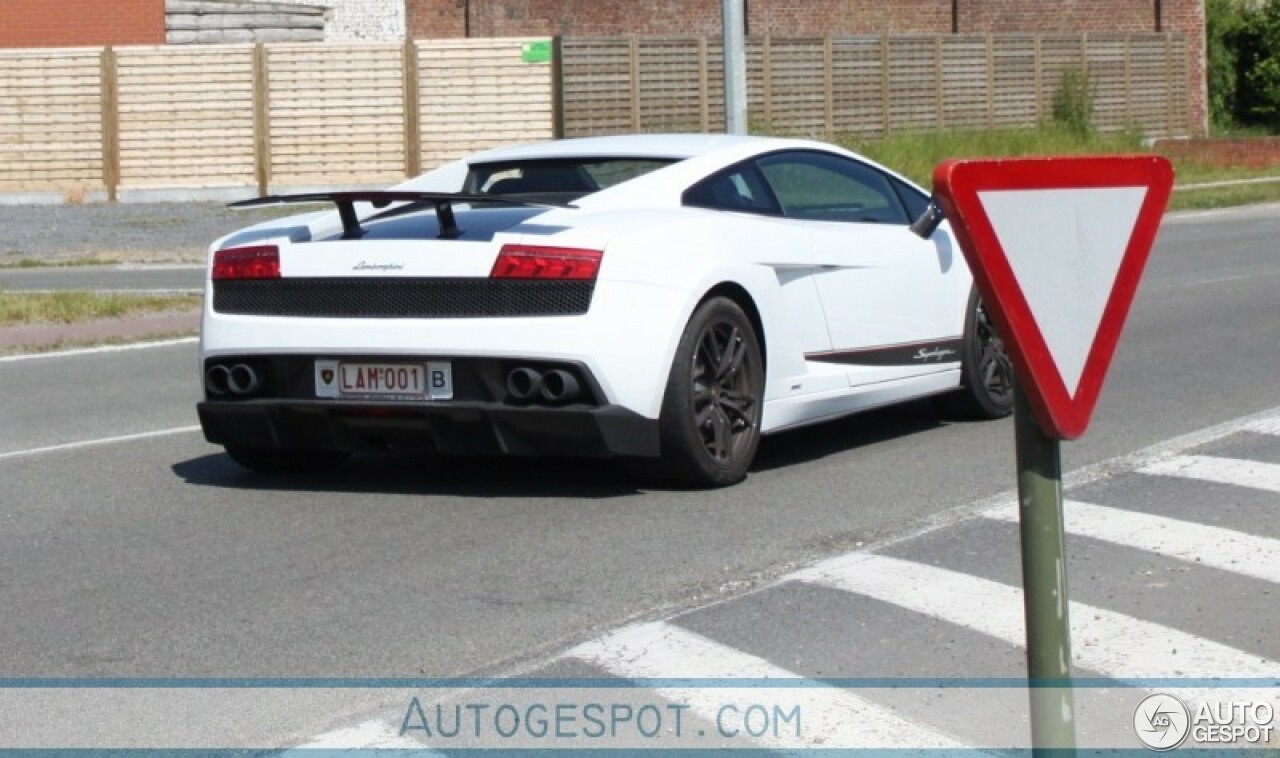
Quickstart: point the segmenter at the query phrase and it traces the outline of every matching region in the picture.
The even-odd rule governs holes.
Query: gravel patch
[[[216,203],[175,203],[105,204],[73,205],[0,205],[0,228],[6,229],[5,239],[0,242],[0,265],[28,259],[54,263],[73,259],[96,258],[108,261],[137,262],[202,262],[209,243],[224,234],[260,221],[296,213],[297,209],[233,210]]]

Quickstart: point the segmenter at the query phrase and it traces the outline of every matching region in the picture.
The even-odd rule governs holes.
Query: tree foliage
[[[1280,0],[1206,0],[1207,70],[1211,117],[1218,126],[1236,125],[1262,127],[1272,132],[1280,132]]]

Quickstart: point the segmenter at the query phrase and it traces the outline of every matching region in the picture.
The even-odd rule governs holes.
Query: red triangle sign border
[[[1173,169],[1167,159],[1152,155],[1074,156],[980,160],[948,160],[934,171],[934,191],[971,270],[977,290],[1006,347],[1018,378],[1042,431],[1058,439],[1075,439],[1085,433],[1152,247],[1172,189]],[[978,193],[1005,190],[1080,190],[1136,187],[1146,190],[1074,394],[1067,387]]]

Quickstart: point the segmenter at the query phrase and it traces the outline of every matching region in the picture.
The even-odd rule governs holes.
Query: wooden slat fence
[[[475,40],[458,39],[454,40],[425,40],[418,43],[422,160],[427,166],[434,166],[476,151],[510,144],[551,138],[553,134],[553,107],[551,66],[524,63],[520,44],[476,44]]]
[[[189,186],[198,181],[202,187],[253,186],[255,178],[254,138],[253,48],[244,46],[212,46],[187,49],[180,57],[164,47],[122,48],[115,51],[117,97],[119,104],[118,123],[113,131],[118,139],[119,172],[117,189]]]
[[[80,193],[102,184],[104,170],[102,50],[69,50],[11,51],[0,55],[0,190],[49,191]]]
[[[0,192],[60,194],[69,199],[171,190],[259,193],[317,186],[386,185],[485,147],[553,137],[552,65],[526,61],[524,39],[472,39],[391,44],[325,44],[297,43],[0,51]]]
[[[298,187],[387,184],[485,147],[564,136],[653,131],[721,131],[723,122],[722,45],[717,38],[620,38],[561,39],[559,60],[550,65],[529,53],[527,39],[440,40],[358,45],[281,44],[0,51],[0,192],[59,193],[70,199],[164,190],[278,191]],[[1050,117],[1054,98],[1066,72],[1086,73],[1092,89],[1095,123],[1103,130],[1134,128],[1154,137],[1192,132],[1186,85],[1191,59],[1182,34],[1112,34],[885,36],[789,39],[766,37],[748,40],[749,95],[754,126],[783,133],[880,135],[894,130],[1033,125]]]
[[[1092,90],[1094,124],[1101,130],[1135,129],[1151,136],[1183,135],[1193,131],[1187,92],[1191,63],[1185,37],[1179,33],[1096,34],[904,35],[783,39],[774,37],[750,38],[747,43],[748,95],[753,126],[775,132],[821,136],[843,133],[872,136],[903,130],[1033,126],[1052,117],[1054,100],[1066,72],[1085,74]],[[723,127],[722,49],[719,40],[699,38],[567,38],[562,41],[562,78],[558,92],[564,136],[660,131],[720,131]]]

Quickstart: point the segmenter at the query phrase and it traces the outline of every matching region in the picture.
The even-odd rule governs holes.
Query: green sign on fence
[[[522,60],[526,63],[550,63],[552,59],[552,47],[550,39],[544,39],[524,43],[522,47]]]

